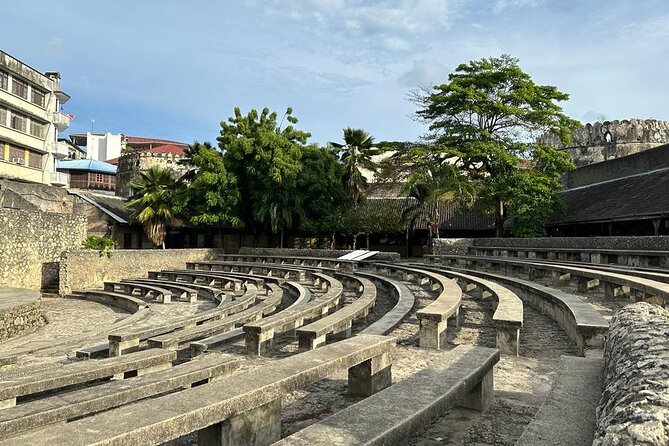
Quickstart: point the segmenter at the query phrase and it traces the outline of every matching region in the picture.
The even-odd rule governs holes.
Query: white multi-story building
[[[55,166],[56,160],[68,157],[68,145],[58,139],[58,133],[68,128],[71,116],[61,112],[61,106],[71,97],[60,90],[60,74],[56,72],[41,73],[4,52],[0,50],[0,176],[57,186],[67,186],[67,174],[57,172]]]
[[[100,161],[104,161],[119,158],[125,146],[124,138],[122,134],[113,134],[108,132],[104,134],[88,133],[84,134],[71,134],[70,138],[74,144],[80,147],[85,148],[86,152],[86,158]]]

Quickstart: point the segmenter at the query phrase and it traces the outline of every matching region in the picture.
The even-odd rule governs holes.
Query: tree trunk
[[[330,249],[334,250],[336,245],[336,232],[333,231],[332,234],[331,238]]]
[[[167,248],[165,248],[165,244],[164,240],[161,244],[163,250]]]
[[[280,236],[280,248],[283,248],[284,242],[284,229],[281,229]]]
[[[495,237],[503,237],[504,233],[503,223],[504,223],[503,215],[504,211],[504,205],[502,200],[498,200],[496,204],[495,217]]]
[[[357,243],[357,238],[358,234],[353,234],[352,247],[352,248],[355,252]]]
[[[369,250],[370,248],[370,241],[369,232],[366,232],[366,249]]]

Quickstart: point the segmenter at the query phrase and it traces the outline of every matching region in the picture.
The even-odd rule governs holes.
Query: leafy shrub
[[[117,247],[116,241],[107,236],[103,236],[91,235],[81,244],[84,249],[90,249],[99,251],[100,256],[107,255],[107,257],[111,257],[111,251]]]

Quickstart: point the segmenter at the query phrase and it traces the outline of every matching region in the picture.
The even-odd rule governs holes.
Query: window
[[[5,126],[7,126],[7,116],[8,112],[6,108],[0,107],[0,125]]]
[[[12,112],[11,115],[10,123],[10,127],[14,129],[22,132],[26,132],[27,122],[27,121],[26,117],[15,113],[16,112]]]
[[[33,87],[32,92],[32,96],[31,101],[35,104],[43,108],[44,108],[45,104],[45,93]]]
[[[43,155],[33,152],[29,152],[29,166],[35,168],[41,169],[42,167],[42,159]]]
[[[8,75],[6,72],[0,71],[0,89],[2,89],[6,91],[8,90]]]
[[[10,145],[9,150],[9,160],[7,161],[13,162],[19,164],[24,164],[25,149]]]
[[[30,130],[30,134],[41,139],[44,139],[46,135],[46,131],[47,125],[39,122],[31,121]]]
[[[104,180],[103,175],[101,174],[95,174],[95,179],[94,181],[98,183],[102,183]]]
[[[29,98],[28,97],[28,85],[27,83],[22,81],[15,78],[13,78],[12,85],[12,93],[25,99]]]

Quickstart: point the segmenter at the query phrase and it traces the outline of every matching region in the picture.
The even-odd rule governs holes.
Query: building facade
[[[58,141],[58,133],[68,128],[71,116],[61,112],[61,106],[69,99],[68,95],[60,90],[60,74],[56,72],[41,73],[4,52],[0,51],[0,176],[19,180],[58,186],[67,186],[67,174],[57,172],[55,168],[56,161],[68,157],[68,148],[65,143]]]

